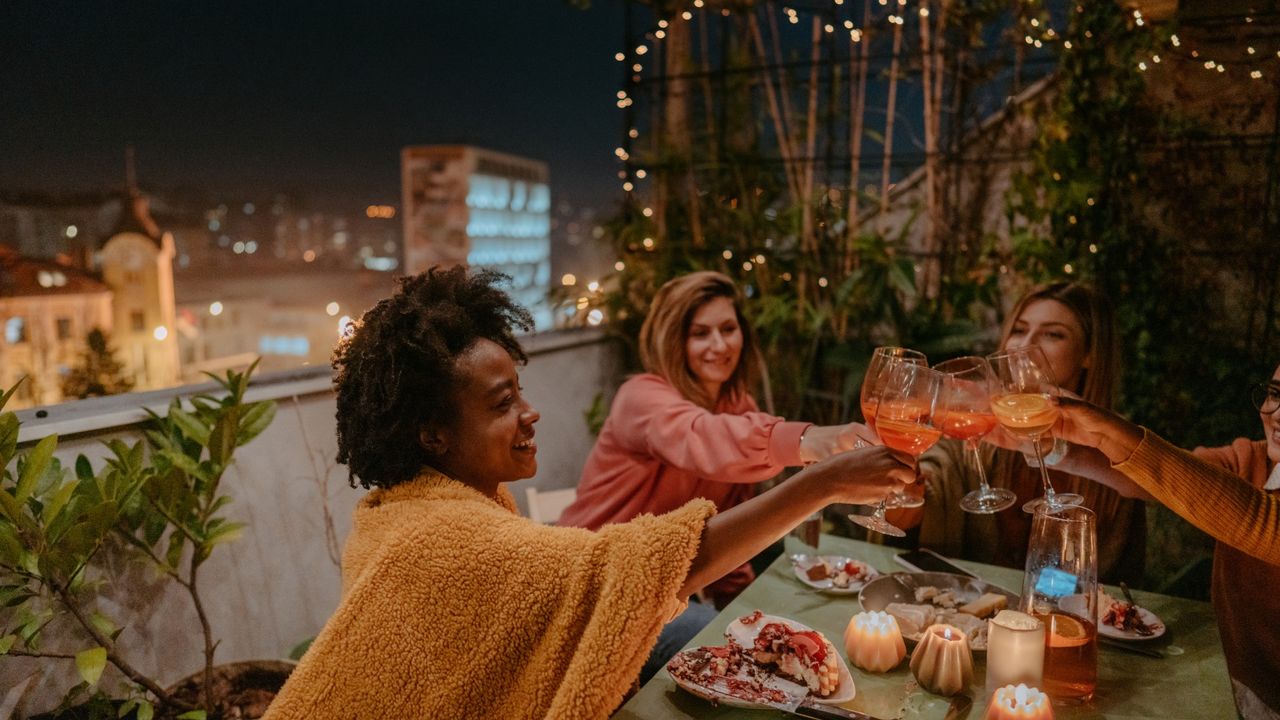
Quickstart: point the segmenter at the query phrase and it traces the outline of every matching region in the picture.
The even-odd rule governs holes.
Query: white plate
[[[798,631],[813,631],[813,629],[794,620],[766,614],[762,616],[750,625],[743,625],[740,617],[733,620],[726,629],[724,637],[732,639],[744,648],[751,648],[761,628],[770,623],[780,623]],[[853,679],[846,662],[831,637],[826,637],[827,641],[832,643],[839,671],[839,684],[834,692],[828,697],[810,696],[816,702],[827,704],[836,704],[850,701],[856,696],[856,689]]]
[[[1145,641],[1157,639],[1167,632],[1162,620],[1152,612],[1141,606],[1136,606],[1140,619],[1153,631],[1151,635],[1141,635],[1134,631],[1124,631],[1102,621],[1107,609],[1102,607],[1099,602],[1097,623],[1098,633],[1103,636],[1114,639],[1130,641]],[[1059,606],[1066,611],[1083,617],[1085,613],[1084,597],[1080,595],[1069,595],[1059,600]]]
[[[851,673],[837,648],[835,654],[838,663],[840,680],[836,690],[831,696],[824,698],[811,694],[805,686],[779,677],[746,660],[743,667],[750,666],[754,671],[740,671],[734,678],[747,681],[752,674],[759,685],[795,698],[806,696],[816,703],[835,704],[848,702],[856,696],[856,689]],[[696,696],[716,703],[738,708],[761,709],[775,707],[767,700],[754,700],[730,694],[723,678],[716,676],[706,678],[706,683],[699,683],[701,677],[690,679],[672,675],[672,679],[679,687]],[[811,631],[809,627],[793,620],[763,614],[760,618],[749,626],[736,619],[726,628],[725,636],[746,647],[751,647],[760,628],[769,623],[782,623],[796,630]],[[677,654],[682,655],[697,650],[689,649]]]
[[[830,555],[813,556],[809,555],[795,555],[791,558],[794,575],[803,583],[813,588],[834,594],[854,594],[859,592],[865,584],[879,576],[879,572],[868,563],[844,556]],[[812,580],[806,575],[806,571],[820,562],[826,562],[828,566],[837,567],[847,562],[853,562],[865,567],[867,571],[863,578],[852,582],[846,587],[837,587],[830,578],[822,580]]]

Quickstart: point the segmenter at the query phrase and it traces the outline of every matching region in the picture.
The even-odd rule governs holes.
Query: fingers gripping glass
[[[890,368],[887,379],[882,389],[875,417],[877,431],[885,446],[916,459],[940,439],[942,432],[934,425],[934,410],[943,375],[924,366],[908,363],[899,363]],[[851,520],[861,526],[880,533],[900,537],[906,534],[885,519],[886,502],[882,500],[872,515],[851,515]]]
[[[888,373],[895,364],[904,363],[924,366],[928,364],[926,356],[919,351],[895,346],[880,346],[873,351],[860,391],[860,404],[865,424],[874,431],[876,413],[882,389],[888,377]],[[886,500],[886,507],[918,507],[924,504],[923,498],[899,492],[890,495]]]
[[[1280,408],[1280,384],[1275,381],[1259,383],[1251,388],[1251,398],[1253,406],[1262,414],[1271,414]]]
[[[1051,368],[1041,348],[1036,345],[992,354],[989,358],[1000,386],[991,399],[991,407],[999,423],[1012,434],[1030,441],[1034,449],[1042,478],[1044,497],[1028,501],[1022,509],[1033,514],[1038,506],[1047,505],[1051,513],[1066,506],[1079,505],[1083,500],[1082,496],[1072,493],[1055,493],[1045,465],[1040,440],[1046,436],[1052,437],[1050,431],[1060,417],[1060,410],[1053,400],[1059,391],[1052,381]]]
[[[1016,502],[1016,494],[1006,488],[992,488],[989,484],[979,450],[980,440],[996,427],[997,421],[991,409],[991,397],[994,391],[998,391],[999,385],[989,363],[983,357],[965,356],[938,364],[933,368],[945,375],[937,409],[937,425],[947,437],[963,441],[974,462],[979,480],[980,488],[965,495],[959,503],[964,511],[977,514],[991,514],[1008,508]]]

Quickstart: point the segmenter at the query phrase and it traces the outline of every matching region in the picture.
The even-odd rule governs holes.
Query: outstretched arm
[[[679,595],[685,597],[739,566],[764,549],[813,513],[832,503],[871,504],[913,480],[910,468],[882,446],[842,453],[810,466],[766,492],[713,517],[706,524],[700,546]]]
[[[1123,474],[1177,514],[1217,539],[1269,563],[1280,563],[1280,499],[1247,483],[1227,470],[1199,459],[1186,451],[1173,446],[1155,434],[1102,409],[1081,401],[1064,398],[1060,400],[1063,415],[1059,430],[1064,438],[1076,443],[1096,447],[1119,473]]]

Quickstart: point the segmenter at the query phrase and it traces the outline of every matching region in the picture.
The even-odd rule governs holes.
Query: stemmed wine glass
[[[934,424],[934,408],[942,382],[943,375],[923,365],[901,362],[889,367],[880,395],[875,416],[876,430],[885,446],[911,456],[915,460],[940,439],[942,432]],[[886,501],[882,500],[872,515],[850,515],[850,520],[863,527],[884,534],[900,537],[906,533],[885,519]]]
[[[960,506],[964,511],[977,514],[991,514],[1008,508],[1016,502],[1016,493],[1004,488],[992,488],[989,484],[979,450],[979,440],[995,428],[997,421],[991,409],[991,394],[999,386],[990,365],[983,357],[963,356],[937,364],[933,368],[945,375],[937,409],[936,424],[947,437],[963,441],[977,468],[980,488],[970,492],[961,499]]]
[[[882,389],[893,366],[898,363],[904,363],[927,366],[927,358],[923,353],[911,349],[894,346],[879,346],[873,352],[860,390],[860,404],[865,424],[875,431],[875,419]],[[887,500],[887,507],[918,507],[924,504],[924,499],[903,493],[892,493]]]
[[[1052,428],[1060,416],[1060,411],[1052,398],[1057,395],[1057,388],[1052,381],[1052,370],[1041,348],[1033,345],[989,355],[989,359],[999,381],[1000,389],[991,399],[991,408],[1000,424],[1014,435],[1030,440],[1035,452],[1043,481],[1044,497],[1029,501],[1023,506],[1024,512],[1033,513],[1042,505],[1046,505],[1048,512],[1054,512],[1066,506],[1082,504],[1082,496],[1072,493],[1055,493],[1045,465],[1040,441]]]

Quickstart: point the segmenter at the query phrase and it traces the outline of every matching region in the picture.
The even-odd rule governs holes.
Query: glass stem
[[[979,478],[980,484],[980,491],[983,496],[990,495],[990,488],[983,464],[981,458],[978,442],[970,440],[965,442],[971,452]]]
[[[886,512],[886,500],[882,499],[878,504],[872,516],[880,520],[884,520]]]
[[[1051,504],[1055,502],[1055,493],[1053,488],[1044,462],[1043,453],[1040,444],[1040,437],[1036,437],[1032,442],[1042,478],[1046,500]]]

